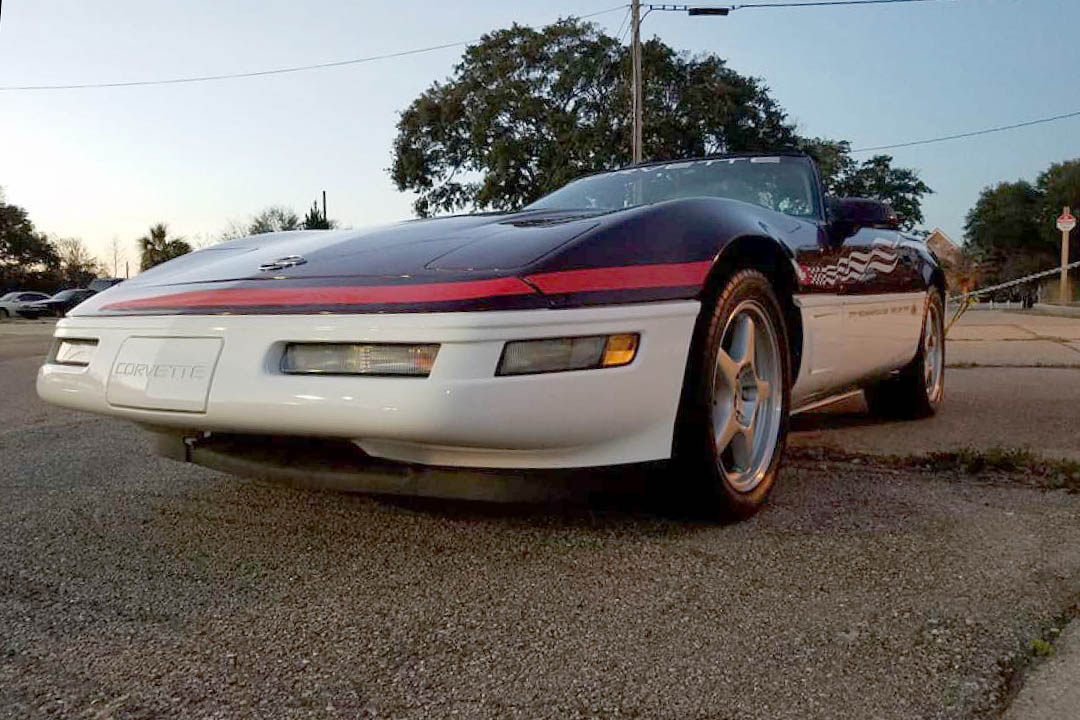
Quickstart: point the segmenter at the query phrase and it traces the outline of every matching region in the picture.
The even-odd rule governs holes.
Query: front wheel
[[[738,519],[749,517],[765,502],[777,476],[787,434],[790,399],[790,354],[782,309],[768,279],[756,270],[742,270],[729,279],[711,308],[707,308],[695,336],[677,443],[677,457],[690,474],[696,508],[714,517]]]
[[[0,308],[0,320],[5,320],[9,319],[10,315],[6,308]]]
[[[875,385],[865,388],[866,399],[871,412],[878,416],[890,418],[914,418],[927,417],[935,414],[943,398],[944,390],[945,355],[944,310],[941,296],[936,292],[932,292],[927,299],[919,345],[915,358],[895,376]]]

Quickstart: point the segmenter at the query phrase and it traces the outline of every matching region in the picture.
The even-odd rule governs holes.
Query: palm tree
[[[191,252],[191,245],[181,238],[168,238],[167,224],[159,223],[150,228],[149,234],[137,239],[141,252],[141,270],[145,270],[179,256]]]

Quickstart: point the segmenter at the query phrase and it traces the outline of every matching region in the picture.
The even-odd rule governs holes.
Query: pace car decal
[[[889,274],[896,270],[900,257],[891,242],[875,240],[874,247],[868,252],[853,250],[835,263],[826,265],[799,265],[797,270],[800,283],[806,286],[821,288],[831,288],[861,279],[867,271],[873,271],[879,274]]]

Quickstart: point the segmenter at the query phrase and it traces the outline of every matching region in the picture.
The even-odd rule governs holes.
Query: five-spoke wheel
[[[781,367],[776,331],[759,302],[749,299],[743,301],[734,309],[727,322],[716,357],[712,414],[716,453],[719,469],[734,489],[747,493],[760,483],[775,450],[780,419],[782,393],[778,391],[780,385]]]
[[[943,397],[944,391],[945,357],[944,309],[941,294],[936,289],[927,296],[920,340],[915,357],[893,377],[864,388],[869,409],[876,415],[889,418],[917,418],[934,414]]]
[[[677,454],[689,471],[691,483],[696,487],[695,507],[715,516],[748,517],[765,501],[776,477],[786,435],[790,387],[790,359],[783,311],[769,280],[758,270],[741,270],[730,277],[702,316],[694,341],[686,394],[680,419]]]

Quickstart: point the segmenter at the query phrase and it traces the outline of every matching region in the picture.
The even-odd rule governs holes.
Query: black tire
[[[5,308],[0,308],[0,320],[7,320],[10,316],[9,311]]]
[[[928,296],[923,315],[923,325],[916,356],[894,376],[864,389],[868,407],[873,414],[883,418],[910,419],[928,417],[935,414],[944,397],[945,362],[944,311],[941,295],[935,291]],[[931,346],[937,349],[928,353]],[[930,376],[931,365],[934,375]]]
[[[766,276],[755,270],[741,270],[728,279],[714,300],[704,305],[692,345],[676,438],[676,462],[689,479],[691,512],[715,519],[728,520],[748,518],[764,504],[777,478],[786,441],[790,405],[791,363],[786,324],[779,300]],[[749,366],[750,350],[734,348],[740,333],[754,337],[754,367]],[[741,358],[738,372],[724,371],[720,355],[733,362],[729,349]],[[723,432],[734,422],[738,428],[748,419],[745,430],[753,430],[752,436],[740,430],[733,435]],[[760,384],[768,374],[765,390]],[[760,430],[752,428],[760,422]]]

